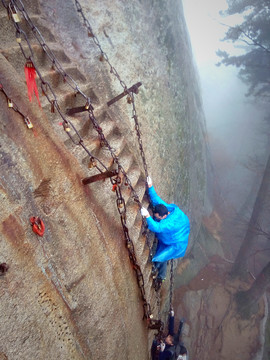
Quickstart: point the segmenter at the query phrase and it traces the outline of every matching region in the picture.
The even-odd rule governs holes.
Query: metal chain
[[[92,39],[97,47],[98,47],[101,54],[100,56],[100,60],[105,60],[109,66],[111,73],[118,79],[120,84],[124,90],[129,96],[130,103],[132,103],[132,117],[135,123],[135,129],[138,141],[139,147],[140,152],[143,164],[146,178],[148,175],[148,170],[147,166],[146,159],[143,147],[143,141],[142,141],[140,128],[135,104],[135,100],[133,92],[130,92],[125,82],[121,78],[115,67],[111,63],[108,56],[104,51],[88,20],[85,15],[81,6],[78,0],[74,0],[75,2],[76,8],[83,20],[83,23],[86,28],[88,32],[88,36]],[[149,231],[146,220],[143,216],[142,221],[143,230],[142,234],[146,239],[146,243],[149,249],[149,259],[151,262],[153,255],[152,245],[150,240]],[[161,319],[160,308],[160,292],[156,292],[157,301],[158,307],[158,319]],[[148,194],[147,187],[148,189],[147,182],[145,183],[146,189],[146,193]],[[149,196],[148,197],[148,202],[151,204]]]
[[[145,154],[144,152],[142,139],[141,138],[141,133],[135,104],[134,93],[129,91],[127,86],[125,82],[121,78],[119,74],[115,68],[111,63],[108,56],[104,51],[90,24],[84,13],[82,8],[78,0],[74,0],[76,8],[79,13],[82,17],[84,26],[86,27],[88,32],[88,36],[93,40],[95,44],[99,49],[101,54],[100,56],[100,60],[104,61],[109,65],[110,71],[119,81],[125,92],[129,95],[129,99],[132,104],[133,109],[132,110],[132,117],[135,123],[135,128],[137,136],[141,155],[146,177],[148,176],[148,171]]]
[[[32,125],[30,120],[28,116],[24,115],[20,110],[19,108],[14,101],[13,101],[4,88],[2,84],[0,84],[0,91],[5,95],[7,102],[9,108],[16,112],[20,114],[27,126],[30,128],[30,124]]]
[[[38,28],[34,25],[27,12],[22,1],[20,0],[10,0],[7,10],[11,13],[13,9],[18,9],[23,15],[38,42],[52,63],[56,72],[62,75],[64,81],[77,93],[84,97],[86,101],[86,107],[88,107],[89,117],[99,135],[101,145],[105,145],[109,150],[116,164],[120,162],[114,153],[114,149],[111,148],[104,135],[100,126],[95,118],[91,104],[91,99],[85,95],[76,82],[63,68],[54,54],[46,43],[44,38]],[[25,32],[21,28],[18,23],[14,22],[16,30],[16,36],[22,35],[26,41],[30,52],[30,56],[27,56],[20,42],[19,45],[26,60],[32,61],[40,79],[41,79],[41,86],[43,94],[47,97],[48,101],[51,103],[52,107],[56,109],[64,122],[64,128],[65,130],[68,122],[75,132],[78,138],[77,144],[69,133],[68,134],[75,145],[81,145],[88,153],[88,151],[83,144],[83,140],[70,120],[66,119],[64,115],[61,113],[60,108],[55,95],[49,83],[43,79],[33,60],[34,54],[28,38]],[[121,170],[132,192],[134,200],[141,206],[138,196],[126,174],[126,173],[122,167]],[[48,88],[53,96],[53,100],[49,99],[46,95],[46,91]],[[96,161],[100,161],[91,154],[90,157],[95,159]],[[102,164],[105,170],[109,170],[103,164]],[[16,5],[19,1],[20,6]],[[4,0],[1,1],[4,5]]]
[[[141,204],[139,198],[132,186],[131,182],[123,168],[120,164],[118,159],[105,137],[94,115],[92,106],[88,107],[89,117],[99,135],[101,144],[106,146],[109,150],[114,161],[118,166],[118,175],[116,179],[110,179],[113,184],[115,180],[117,184],[117,207],[120,215],[130,259],[137,276],[137,281],[143,301],[144,315],[148,322],[148,326],[158,328],[159,324],[159,320],[153,320],[150,304],[147,302],[144,285],[144,279],[139,265],[138,265],[135,253],[134,245],[129,236],[128,229],[126,225],[126,206],[125,201],[121,194],[119,178],[121,180],[119,175],[120,171],[124,175],[125,183],[129,186],[133,193],[133,198],[141,208]],[[19,44],[21,51],[26,60],[31,61],[41,81],[41,87],[44,95],[45,95],[53,110],[53,113],[55,108],[63,120],[63,127],[74,144],[79,145],[88,153],[91,161],[97,161],[106,170],[108,170],[105,165],[88,150],[83,143],[83,140],[75,127],[70,120],[67,119],[61,111],[56,96],[49,83],[44,80],[34,60],[34,53],[26,33],[22,30],[18,22],[14,21],[12,15],[12,11],[16,10],[15,0],[10,0],[8,7],[6,5],[3,0],[2,1],[3,5],[6,7],[16,29],[16,36],[23,36],[27,43],[30,52],[30,56],[27,56],[20,42]],[[16,6],[23,14],[26,20],[29,24],[33,33],[38,35],[42,40],[40,43],[46,54],[47,54],[58,71],[62,75],[64,79],[71,79],[74,87],[68,82],[72,88],[85,97],[74,80],[65,72],[45,42],[44,39],[38,29],[32,23],[27,13],[21,0],[18,0],[21,6]],[[67,126],[71,126],[77,138],[76,142],[67,130]],[[86,97],[88,105],[91,105],[90,99]],[[95,166],[101,173],[102,171],[96,164]],[[47,93],[49,88],[50,95]]]
[[[83,23],[86,28],[88,32],[88,36],[92,38],[96,46],[98,47],[101,54],[99,59],[105,60],[109,66],[111,73],[118,79],[120,84],[123,88],[125,92],[129,95],[130,102],[132,103],[132,118],[134,119],[136,135],[138,140],[139,147],[146,178],[148,175],[148,169],[145,155],[143,147],[143,142],[141,136],[140,126],[139,124],[138,117],[135,104],[135,98],[133,92],[130,92],[125,82],[121,78],[115,67],[111,63],[108,56],[104,51],[89,22],[85,15],[81,6],[78,0],[74,0],[76,8],[83,20]],[[143,217],[142,220],[143,230],[144,228],[143,234],[146,238],[146,243],[149,249],[150,255],[150,261],[152,258],[152,247],[151,242],[149,237],[149,233],[146,220]],[[147,182],[146,187],[147,189]]]
[[[108,65],[110,69],[110,73],[111,73],[116,77],[126,93],[129,95],[130,102],[132,103],[132,118],[134,119],[136,135],[138,140],[139,148],[142,160],[146,178],[148,175],[148,169],[145,155],[143,147],[143,142],[141,136],[140,126],[139,124],[138,117],[135,104],[135,100],[134,93],[129,91],[127,86],[125,82],[121,78],[115,67],[111,63],[108,56],[104,51],[88,20],[85,15],[79,1],[78,0],[74,0],[77,11],[82,17],[83,23],[86,28],[88,32],[88,36],[92,39],[96,46],[98,47],[101,54],[99,59],[105,60]],[[144,229],[143,234],[146,238],[146,243],[149,249],[150,255],[150,259],[152,259],[152,247],[151,242],[149,236],[149,232],[145,218],[142,218],[143,228]],[[146,184],[145,184],[147,189],[147,182]],[[149,204],[150,202],[148,197]]]
[[[18,43],[21,51],[25,59],[32,62],[36,72],[41,81],[41,88],[43,94],[51,105],[51,111],[53,112],[57,111],[63,121],[62,125],[66,133],[74,144],[75,145],[80,146],[85,150],[89,157],[90,161],[95,161],[97,169],[102,173],[102,169],[106,171],[108,170],[106,166],[96,157],[87,149],[83,142],[83,138],[80,136],[79,132],[70,120],[66,118],[66,117],[60,109],[58,102],[57,97],[51,86],[49,82],[45,81],[35,62],[34,57],[34,53],[32,47],[28,38],[25,32],[20,26],[19,22],[15,22],[11,14],[14,9],[19,9],[19,7],[16,7],[15,2],[11,0],[7,8],[16,30],[16,37],[18,34],[24,38],[28,46],[29,55],[25,53],[27,52],[23,49],[21,42]],[[40,33],[36,27],[32,26],[31,30],[35,33]],[[69,130],[71,127],[74,132],[73,137]],[[69,76],[66,73],[62,76]],[[23,3],[20,1],[21,5]],[[75,87],[78,89],[78,86]]]
[[[173,310],[172,301],[173,303],[173,294],[174,278],[174,261],[172,258],[170,261],[170,290],[169,305],[170,309],[169,309],[170,311]]]
[[[79,88],[75,80],[68,74],[65,71],[61,65],[59,61],[55,56],[52,51],[46,43],[45,39],[44,38],[39,30],[34,24],[25,9],[23,2],[20,0],[16,0],[14,1],[10,1],[10,2],[9,6],[13,6],[16,10],[16,7],[22,14],[24,18],[28,24],[33,33],[33,34],[40,45],[43,49],[46,54],[51,61],[56,71],[63,77],[64,81],[68,83],[68,84],[76,93],[80,93],[85,99],[89,104],[91,103],[90,98],[85,95]]]

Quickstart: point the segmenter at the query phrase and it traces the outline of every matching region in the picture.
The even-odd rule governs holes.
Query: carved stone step
[[[140,177],[135,187],[135,190],[138,196],[140,201],[142,202],[143,198],[144,200],[145,190],[146,192],[145,180],[141,177]]]
[[[124,150],[119,157],[120,159],[120,163],[125,171],[127,173],[128,173],[134,161],[133,155],[132,155],[128,149],[124,149]],[[127,187],[124,184],[124,182],[123,180],[121,189],[122,191]]]
[[[29,15],[29,16],[38,15],[40,14],[40,7],[38,2],[37,1],[29,0],[25,0],[23,1],[24,7],[27,11]],[[0,14],[4,13],[7,14],[7,11],[3,5],[1,1],[0,4]],[[7,1],[4,3],[8,3]]]
[[[136,244],[136,246],[138,250],[138,256],[140,257],[143,268],[145,267],[145,265],[149,258],[149,255],[150,251],[147,244],[146,243],[146,237],[144,236],[140,236],[137,241]]]
[[[127,224],[128,228],[130,228],[135,224],[142,221],[139,205],[135,202],[132,196],[131,195],[127,202],[127,207],[131,209],[130,215],[128,216],[127,220]],[[145,207],[149,206],[148,205],[148,203],[146,202],[142,202],[142,206]]]
[[[1,52],[6,59],[12,64],[17,71],[21,70],[23,74],[24,71],[24,66],[26,61],[24,57],[21,52],[19,45],[15,41],[13,46],[6,48],[1,50]],[[46,68],[51,70],[52,63],[40,45],[34,44],[32,47],[34,54],[33,60],[36,66],[40,69]],[[71,63],[70,59],[67,57],[63,51],[56,47],[55,43],[50,44],[51,49],[55,55],[58,59],[60,63],[66,66],[66,65]],[[22,46],[25,52],[29,51],[27,44],[23,44],[26,42],[22,42]]]
[[[151,306],[152,312],[154,316],[155,320],[156,318],[157,320],[158,316],[157,294],[154,288],[153,284],[153,280],[149,281],[147,286],[150,288],[149,299]]]
[[[135,189],[137,183],[140,177],[141,173],[141,172],[137,165],[133,164],[133,166],[128,170],[127,174],[133,188]]]
[[[5,49],[16,45],[19,47],[16,41],[16,31],[12,20],[8,18],[7,12],[3,6],[1,1],[0,3],[0,8],[5,10],[1,11],[0,18],[0,30],[1,28],[0,37],[0,43],[1,49]],[[23,57],[22,53],[21,56]]]
[[[54,42],[56,41],[49,27],[44,22],[40,17],[40,16],[32,14],[28,14],[31,19],[32,23],[35,25],[48,45],[50,42]],[[25,32],[29,40],[31,40],[36,39],[34,34],[28,23],[24,20],[20,22],[21,26],[21,27]],[[26,8],[27,12],[29,11]]]
[[[139,213],[139,206],[130,198],[128,202],[127,203],[127,209],[128,207],[127,216],[127,220],[126,218],[127,226],[130,230],[133,226],[137,217],[137,216],[141,215]]]
[[[86,103],[84,97],[79,94],[72,93],[70,87],[68,93],[64,92],[59,95],[59,91],[54,91],[56,92],[57,100],[60,110],[64,116],[66,118],[73,122],[75,126],[81,122],[81,119],[85,120],[90,118],[87,112],[79,113],[71,117],[66,114],[67,110],[68,109],[80,106],[84,106]],[[56,109],[54,114],[51,111],[51,103],[49,103],[46,97],[41,97],[42,107],[47,116],[52,122],[56,120],[54,119],[59,116]],[[92,89],[87,86],[85,89],[80,88],[86,96],[90,97],[92,103],[95,109],[95,113],[98,113],[98,109],[97,104],[98,104],[98,100],[95,94]],[[50,92],[47,93],[50,94]]]
[[[98,158],[107,168],[111,168],[114,164],[113,159],[109,150],[105,147],[100,148],[100,143],[97,137],[96,140],[91,140],[91,142],[84,141],[85,144],[87,148],[91,151],[92,155]],[[117,137],[114,135],[113,139],[109,139],[110,144],[115,151],[116,154],[120,154],[121,152],[124,148],[126,143],[125,144],[125,139],[121,137]],[[84,151],[84,158],[82,159],[82,163],[88,167],[89,159],[90,161],[89,156],[85,156],[86,153]]]
[[[154,288],[152,286],[153,282],[149,281],[148,282],[148,277],[147,279],[144,272],[144,278],[146,293],[146,297],[151,306],[152,312],[154,312],[155,307],[156,303],[155,296],[153,293]]]
[[[95,147],[100,146],[99,136],[92,123],[91,120],[86,118],[86,119],[82,120],[74,119],[70,120],[71,122],[76,128],[79,134],[83,139],[84,143],[85,146],[92,150],[94,150]],[[109,120],[110,121],[104,121],[99,125],[102,129],[104,136],[108,139],[109,135],[113,133],[115,127],[115,123],[114,122]],[[65,145],[68,147],[72,146],[73,148],[73,143],[71,139],[69,139],[65,141]],[[74,136],[74,140],[78,139],[78,138],[77,134],[76,136],[73,129],[72,128],[70,134]]]
[[[97,149],[94,150],[94,155],[95,153],[97,157],[101,159],[104,164],[109,168],[113,166],[115,164],[114,163],[113,159],[109,150],[104,147],[100,151]],[[114,152],[118,157],[124,148],[126,144],[125,139],[121,137],[117,137],[112,140],[109,141],[110,145],[114,150]]]
[[[129,227],[129,232],[131,239],[133,242],[135,247],[137,248],[138,239],[139,239],[141,231],[141,227],[137,224],[137,225],[134,224],[130,229]]]
[[[68,96],[68,94],[72,93],[72,90],[68,83],[64,81],[64,79],[62,75],[57,72],[57,71],[50,68],[45,68],[41,69],[41,74],[44,81],[49,83],[51,87],[56,93],[61,92],[65,92]],[[71,76],[74,80],[77,83],[82,82],[86,82],[86,78],[82,74],[75,66],[70,65],[70,67],[66,68],[65,67],[65,72]],[[73,93],[75,97],[75,92],[73,92]]]
[[[140,266],[142,263],[142,256],[144,256],[143,252],[144,248],[144,243],[141,241],[137,241],[135,247],[136,245],[136,253],[139,260]],[[143,272],[143,267],[142,270]]]
[[[147,279],[147,283],[151,277],[152,280],[151,272],[152,270],[152,263],[149,258],[149,251],[148,247],[144,247],[144,251],[142,255],[141,256],[141,264],[142,270],[145,275],[145,279]]]
[[[8,19],[7,12],[1,12],[0,19],[0,27],[1,31],[0,38],[1,47],[2,49],[10,47],[12,42],[15,46],[16,42],[16,30],[14,24],[13,26],[13,21]],[[35,15],[30,17],[33,23],[39,30],[44,38],[46,43],[55,42],[55,39],[51,32],[49,28],[43,25],[41,21],[39,16]],[[18,22],[21,28],[26,34],[27,38],[32,42],[35,38],[34,34],[25,20]],[[24,37],[22,37],[22,42],[25,42]],[[0,3],[0,6],[2,6],[2,3]]]

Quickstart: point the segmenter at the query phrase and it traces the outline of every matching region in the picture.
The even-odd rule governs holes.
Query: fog
[[[256,156],[265,159],[265,152],[267,141],[264,125],[264,111],[249,98],[245,96],[248,87],[237,77],[239,69],[234,67],[216,66],[220,59],[216,54],[217,49],[225,50],[231,54],[237,55],[244,50],[235,48],[232,44],[221,41],[226,31],[226,26],[220,24],[221,22],[231,25],[241,22],[241,16],[221,17],[218,11],[227,9],[226,0],[183,0],[184,11],[193,51],[194,59],[197,66],[201,82],[202,95],[210,146],[217,175],[224,194],[237,211],[247,197],[257,175],[244,166],[250,158]]]

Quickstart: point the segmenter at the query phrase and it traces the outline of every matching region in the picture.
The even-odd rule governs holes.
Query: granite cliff
[[[194,246],[201,228],[202,214],[210,208],[206,194],[207,182],[207,154],[205,142],[205,127],[198,83],[180,1],[137,0],[130,2],[120,1],[79,1],[96,38],[90,34],[74,1],[2,1],[0,9],[1,34],[0,47],[1,118],[0,157],[0,221],[1,239],[0,263],[8,263],[9,269],[0,279],[1,303],[0,359],[16,360],[21,359],[147,359],[155,331],[148,329],[137,279],[131,264],[121,221],[121,208],[109,178],[84,186],[81,180],[99,173],[94,157],[112,171],[117,168],[116,157],[127,175],[129,182],[122,176],[121,189],[126,208],[126,222],[139,266],[143,274],[146,299],[151,306],[154,318],[159,315],[156,294],[152,286],[151,265],[138,204],[134,199],[134,191],[141,204],[148,206],[145,191],[145,171],[134,122],[134,108],[125,97],[108,107],[107,102],[124,91],[113,69],[128,86],[142,81],[138,94],[134,95],[142,143],[149,173],[159,194],[167,201],[177,203],[190,217],[192,227],[189,250]],[[35,96],[29,103],[23,67],[30,55],[35,64],[41,108]],[[88,112],[78,113],[71,117],[66,115],[67,109],[86,105],[85,96],[91,100],[97,127],[91,123]],[[41,238],[33,232],[29,220],[31,216],[40,216],[45,224],[45,235]],[[168,303],[168,284],[162,291],[162,316],[165,321]],[[14,23],[12,14],[18,12],[22,20]],[[33,126],[32,130],[26,126],[25,118],[29,118]],[[179,270],[176,274],[176,285],[181,274]],[[6,8],[10,2],[9,20]]]

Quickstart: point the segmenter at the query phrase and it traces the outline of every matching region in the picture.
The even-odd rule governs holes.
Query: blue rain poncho
[[[153,186],[149,188],[149,193],[153,206],[160,204],[162,204],[166,206],[170,214],[164,219],[158,222],[154,220],[151,216],[146,219],[148,227],[151,231],[155,232],[158,239],[158,245],[156,253],[152,260],[154,262],[164,262],[174,258],[184,257],[188,243],[188,239],[190,231],[190,225],[188,217],[174,204],[167,204],[157,195],[155,190]]]

